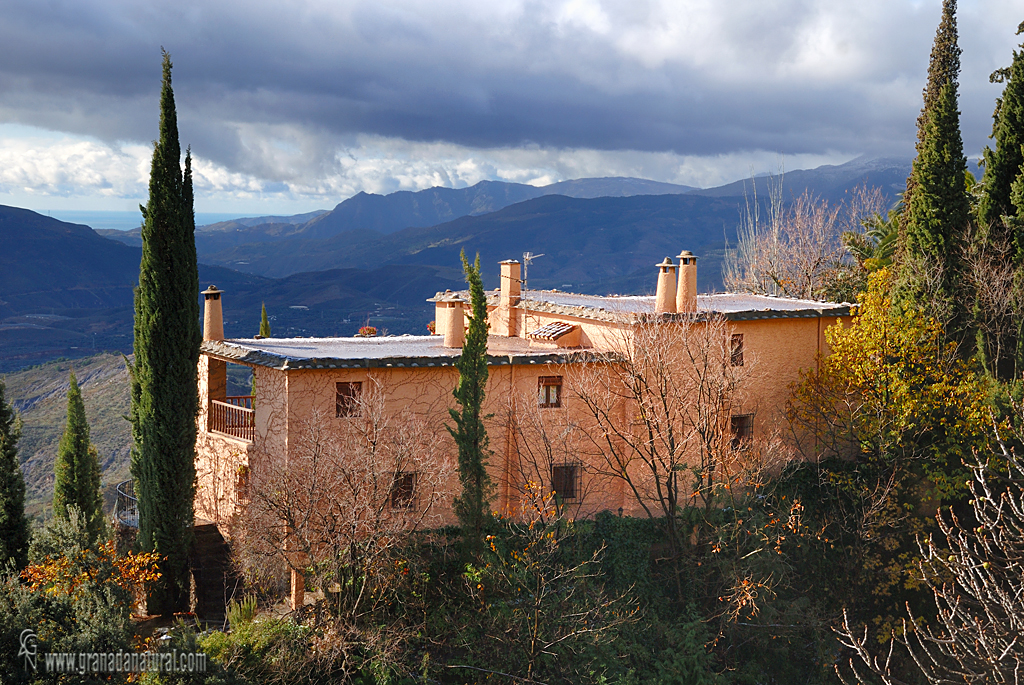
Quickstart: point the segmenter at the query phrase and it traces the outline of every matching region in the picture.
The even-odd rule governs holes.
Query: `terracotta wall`
[[[201,396],[200,435],[197,444],[197,516],[222,521],[231,516],[240,498],[235,489],[239,467],[264,459],[288,460],[295,434],[309,421],[323,421],[329,426],[356,419],[335,417],[336,382],[379,383],[385,393],[387,410],[397,413],[406,408],[423,418],[441,450],[453,458],[457,450],[444,425],[451,422],[447,409],[456,407],[452,393],[459,375],[453,367],[422,369],[296,369],[283,371],[256,366],[257,394],[255,402],[257,437],[251,444],[206,432],[205,356],[200,361]],[[615,512],[621,506],[627,515],[641,515],[642,509],[620,479],[600,475],[605,470],[594,457],[594,424],[573,393],[572,383],[579,367],[553,364],[490,366],[486,405],[491,455],[488,469],[495,487],[494,511],[517,510],[529,498],[525,484],[532,481],[543,491],[551,491],[551,466],[579,463],[582,469],[580,498],[565,505],[570,516],[588,516],[605,509]],[[733,413],[754,413],[756,436],[785,432],[783,409],[801,369],[814,368],[819,350],[824,350],[824,330],[837,319],[797,318],[732,322],[730,331],[744,334],[745,390],[738,394]],[[528,324],[534,328],[556,319],[584,325],[589,340],[603,339],[602,347],[620,347],[624,336],[621,327],[559,317],[531,316]],[[562,376],[561,407],[538,407],[539,377]],[[445,522],[454,522],[449,497],[437,512]],[[632,410],[623,404],[615,409],[621,422],[631,421]],[[454,475],[448,486],[454,496],[459,484]]]

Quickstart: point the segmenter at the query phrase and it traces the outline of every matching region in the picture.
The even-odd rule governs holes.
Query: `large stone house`
[[[585,437],[594,438],[594,419],[572,384],[583,372],[614,366],[616,357],[645,342],[637,338],[638,325],[693,328],[716,326],[716,335],[725,336],[725,366],[754,368],[741,395],[730,399],[723,429],[735,444],[779,431],[792,384],[826,352],[825,329],[850,317],[850,305],[741,294],[696,294],[696,257],[684,251],[677,265],[668,258],[657,266],[656,296],[606,297],[551,291],[522,291],[519,261],[502,261],[500,288],[488,294],[488,379],[485,413],[491,416],[489,473],[496,486],[493,510],[514,510],[527,480],[536,481],[573,506],[574,516],[588,516],[605,509],[629,515],[643,513],[642,501],[598,463],[595,451],[552,440],[544,425],[573,426]],[[268,460],[298,463],[296,433],[312,421],[327,425],[360,420],[351,407],[371,383],[386,389],[384,405],[388,411],[409,410],[427,416],[442,452],[456,450],[444,427],[458,377],[454,364],[461,352],[469,310],[468,293],[439,292],[435,298],[437,335],[339,338],[224,338],[221,293],[213,286],[206,290],[204,334],[199,365],[200,413],[198,419],[196,516],[216,523],[230,536],[230,521],[246,500],[249,469]],[[226,397],[226,365],[239,364],[253,368],[256,397]],[[396,474],[396,507],[416,497],[415,474]],[[617,410],[627,424],[633,411],[627,398]],[[439,506],[440,520],[453,521],[449,500]]]

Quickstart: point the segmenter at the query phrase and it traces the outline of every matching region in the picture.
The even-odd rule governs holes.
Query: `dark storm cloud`
[[[329,166],[337,148],[357,133],[483,148],[535,145],[547,148],[660,151],[702,156],[763,149],[795,154],[828,151],[910,153],[929,47],[939,13],[938,2],[795,0],[787,2],[643,2],[639,0],[487,3],[186,2],[142,4],[136,1],[86,0],[65,2],[7,1],[0,23],[0,120],[116,140],[147,141],[154,137],[160,45],[172,52],[182,138],[225,167],[273,180],[294,173],[275,165],[264,138],[300,149],[307,164]],[[967,152],[973,155],[984,143],[995,90],[984,80],[990,70],[1009,61],[1016,21],[1002,2],[964,3],[961,9],[961,44],[965,47],[962,104]]]

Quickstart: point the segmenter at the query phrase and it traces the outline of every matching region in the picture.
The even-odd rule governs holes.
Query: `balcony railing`
[[[254,413],[251,396],[225,397],[225,401],[215,400],[210,400],[209,417],[209,430],[250,442],[254,440],[255,432]]]
[[[134,492],[134,480],[128,480],[118,484],[116,488],[116,497],[114,514],[116,519],[123,525],[134,528],[138,528],[138,522],[139,518],[138,509],[138,502]]]
[[[225,402],[234,406],[241,407],[247,409],[253,409],[253,395],[247,396],[230,396],[225,398]]]

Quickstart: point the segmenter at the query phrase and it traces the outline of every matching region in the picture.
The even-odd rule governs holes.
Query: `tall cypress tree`
[[[271,337],[271,329],[268,318],[265,303],[263,303],[262,306],[261,320],[259,334],[263,338],[267,338]]]
[[[970,206],[965,180],[967,170],[959,124],[958,83],[961,50],[957,43],[956,0],[943,0],[942,18],[932,47],[927,84],[923,95],[924,105],[918,120],[917,154],[904,196],[905,209],[901,224],[901,254],[906,266],[915,261],[924,261],[927,269],[936,266],[943,270],[938,296],[950,302],[963,297],[960,261],[960,251],[969,226]],[[964,316],[952,320],[950,335],[961,338],[965,332]],[[909,282],[910,296],[915,297],[915,283]]]
[[[1010,260],[1018,267],[1024,264],[1024,195],[1023,183],[1024,145],[1024,53],[1014,50],[1012,66],[995,71],[989,78],[992,83],[1006,83],[1003,92],[996,102],[992,136],[996,148],[986,147],[984,151],[984,174],[981,184],[982,191],[977,208],[977,218],[983,242],[978,246],[994,260]],[[984,359],[986,369],[1002,380],[1013,380],[1024,361],[1024,350],[1021,345],[1023,321],[1011,321],[1009,328],[979,325],[979,353],[999,358]],[[990,313],[977,306],[976,316],[983,325]],[[1023,22],[1017,29],[1018,36],[1024,29]],[[1018,288],[1022,285],[1018,280],[1013,285]]]
[[[97,452],[90,442],[90,429],[86,418],[84,402],[73,370],[70,374],[67,401],[67,416],[65,430],[59,444],[54,470],[55,474],[53,502],[54,517],[67,520],[69,507],[77,507],[81,513],[91,541],[95,542],[100,539],[104,528],[100,482],[101,475]]]
[[[182,172],[169,55],[164,51],[159,138],[152,157],[148,204],[141,208],[144,219],[142,229],[143,248],[138,288],[135,297],[135,361],[131,370],[132,384],[131,416],[134,441],[131,469],[136,482],[139,511],[138,542],[143,549],[165,556],[160,584],[151,592],[148,609],[154,614],[187,610],[189,598],[188,555],[193,537],[196,421],[198,407],[197,370],[200,343],[198,275],[194,238],[195,228],[190,150],[186,154]]]
[[[489,504],[492,494],[492,485],[486,470],[489,441],[483,419],[482,410],[488,376],[487,357],[488,324],[485,294],[480,274],[480,259],[478,254],[472,265],[462,250],[461,257],[470,292],[472,316],[459,360],[456,364],[460,375],[454,394],[461,410],[449,410],[456,427],[446,426],[456,442],[461,492],[454,500],[453,507],[460,522],[464,541],[470,552],[478,551],[483,538],[483,528],[489,513]]]
[[[1024,51],[1019,52],[1015,49],[1011,66],[994,72],[990,77],[992,83],[1006,83],[1002,95],[996,102],[992,136],[996,148],[986,147],[984,153],[983,193],[979,201],[978,216],[981,229],[992,237],[1008,239],[1018,264],[1024,262],[1024,233],[1014,221],[1004,222],[1004,217],[1016,218],[1020,214],[1024,219],[1024,206],[1017,205],[1012,196],[1012,185],[1021,176],[1024,160]],[[1024,22],[1018,26],[1017,34],[1024,32]]]
[[[25,485],[17,454],[17,445],[20,435],[20,422],[13,405],[7,402],[5,383],[0,377],[0,568],[11,562],[18,569],[24,568],[28,563],[29,533],[29,525],[24,511]]]
[[[258,335],[262,338],[271,338],[271,330],[264,301],[262,305],[261,321]],[[255,370],[253,370],[251,381],[251,394],[254,398],[256,394],[256,379]]]

